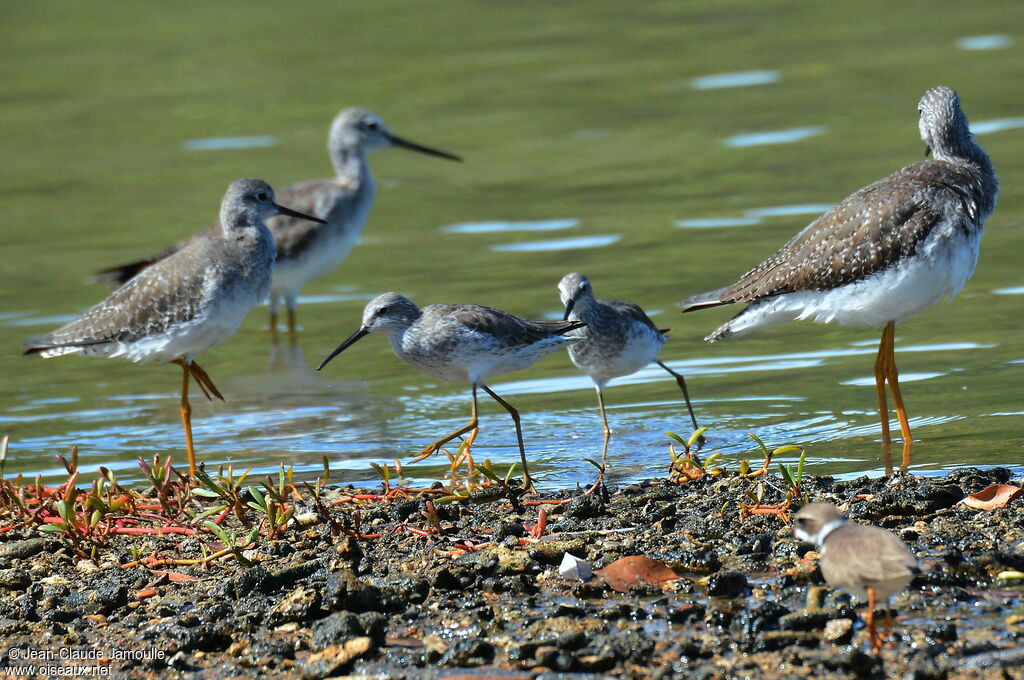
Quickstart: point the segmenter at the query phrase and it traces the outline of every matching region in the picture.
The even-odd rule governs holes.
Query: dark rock
[[[0,589],[13,590],[27,590],[33,581],[27,571],[20,569],[5,569],[0,571]]]
[[[477,638],[469,638],[455,641],[437,662],[441,665],[463,667],[471,667],[487,665],[493,662],[495,655],[495,649],[493,645],[485,640]]]
[[[387,629],[388,620],[385,615],[377,611],[368,611],[359,614],[358,617],[359,622],[365,635],[369,637],[374,647],[378,647],[384,643],[385,636]]]
[[[779,628],[779,620],[790,612],[788,608],[776,602],[768,601],[753,609],[744,609],[739,618],[742,629],[747,636],[755,635]]]
[[[578,496],[569,503],[565,513],[567,516],[580,519],[588,519],[598,517],[604,514],[605,503],[602,497],[597,493]]]
[[[748,588],[748,582],[746,576],[740,572],[732,571],[724,571],[712,575],[708,578],[707,589],[708,596],[717,597],[733,598],[742,595]]]
[[[509,537],[522,537],[526,535],[526,531],[521,522],[502,522],[496,528],[493,536],[496,541],[501,541]],[[519,545],[517,540],[514,545]]]
[[[36,538],[16,542],[0,544],[0,559],[26,559],[35,555],[41,552],[47,548],[48,539],[42,538]]]
[[[736,555],[760,555],[770,553],[773,541],[773,536],[764,533],[755,535],[740,542],[736,550]]]
[[[320,650],[330,645],[336,644],[350,638],[362,636],[364,631],[359,619],[354,613],[346,611],[334,612],[327,617],[315,623],[312,627],[313,634],[312,643],[314,649]]]
[[[779,620],[780,627],[784,630],[795,631],[810,631],[823,629],[826,623],[833,617],[830,612],[825,610],[809,611],[805,610],[791,613],[784,616]]]

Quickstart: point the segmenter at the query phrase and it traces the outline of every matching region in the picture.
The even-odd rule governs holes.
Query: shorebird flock
[[[48,357],[73,354],[176,363],[183,369],[181,415],[191,471],[196,469],[188,391],[193,379],[207,398],[224,398],[194,357],[235,333],[250,309],[269,298],[271,331],[277,341],[277,312],[282,301],[287,309],[289,338],[295,342],[297,293],[304,284],[333,270],[348,256],[367,219],[375,194],[368,154],[392,146],[455,161],[460,157],[399,138],[373,113],[356,108],[340,111],[331,124],[327,146],[336,177],[293,184],[280,192],[281,201],[300,210],[279,206],[271,187],[259,179],[239,179],[228,187],[217,224],[144,260],[99,272],[98,278],[121,283],[110,296],[63,327],[25,343],[26,352]],[[894,327],[906,318],[958,292],[975,268],[983,225],[995,206],[999,186],[990,160],[970,132],[956,92],[946,86],[928,90],[919,101],[919,129],[931,158],[913,163],[847,197],[730,286],[684,299],[682,312],[736,303],[747,307],[704,339],[713,343],[794,319],[882,329],[875,370],[883,449],[888,458],[891,441],[886,385],[891,395],[902,438],[904,467],[909,466],[913,442],[894,357]],[[520,413],[487,384],[491,377],[525,369],[552,352],[567,347],[572,362],[595,382],[602,427],[604,465],[611,431],[605,411],[604,390],[608,382],[656,362],[678,382],[692,427],[699,427],[684,377],[658,359],[666,336],[636,303],[596,299],[587,276],[568,272],[557,285],[565,312],[563,322],[529,321],[494,308],[472,304],[432,304],[422,308],[397,293],[384,293],[367,304],[359,328],[320,364],[320,368],[368,333],[385,333],[397,357],[430,376],[471,385],[472,406],[470,423],[424,446],[420,460],[460,437],[467,448],[478,434],[477,397],[480,388],[509,412],[514,422],[525,482],[531,486]]]

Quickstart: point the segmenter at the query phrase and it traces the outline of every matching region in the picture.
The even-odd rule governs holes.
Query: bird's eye
[[[370,121],[366,123],[366,128],[369,130],[375,130],[379,129],[379,124],[375,121]]]
[[[257,199],[262,202],[268,200],[268,194],[265,192],[261,192],[257,195]]]
[[[389,311],[389,307],[385,305],[378,308],[377,313],[378,316],[381,316],[385,314]]]

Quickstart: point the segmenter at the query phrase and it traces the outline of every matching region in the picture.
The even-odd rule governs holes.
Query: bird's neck
[[[594,313],[598,311],[595,298],[591,296],[578,298],[574,303],[572,311],[568,318],[572,320],[586,320],[589,316],[593,316]]]
[[[845,525],[847,521],[843,519],[836,519],[830,521],[823,525],[814,538],[814,542],[824,550],[826,538],[836,530]]]
[[[934,159],[950,162],[970,162],[991,168],[991,164],[986,153],[975,141],[974,136],[969,130],[966,120],[962,120],[957,123],[939,130],[937,135],[932,139],[931,150]]]
[[[360,148],[342,147],[335,150],[331,157],[338,180],[343,184],[355,189],[373,188],[373,180],[365,152]]]
[[[982,219],[993,211],[999,186],[991,160],[983,148],[978,145],[969,130],[965,121],[962,125],[952,127],[936,140],[931,148],[933,157],[937,160],[952,163],[970,169],[976,183],[977,198]]]

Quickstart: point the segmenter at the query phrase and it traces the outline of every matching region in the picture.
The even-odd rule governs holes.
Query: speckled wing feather
[[[297,211],[328,219],[331,211],[346,210],[345,200],[354,193],[335,180],[324,179],[305,181],[286,187],[277,193],[277,200],[279,204]],[[273,234],[279,260],[291,259],[308,248],[323,227],[321,224],[290,216],[278,215],[267,220],[267,225]]]
[[[801,290],[827,290],[858,281],[888,267],[901,258],[913,254],[916,248],[941,220],[950,216],[950,209],[940,207],[947,203],[959,207],[953,213],[964,221],[963,228],[969,229],[977,223],[977,207],[959,186],[969,184],[971,177],[967,172],[953,164],[942,161],[922,161],[908,166],[888,177],[858,191],[813,222],[772,256],[747,273],[736,283],[718,290],[689,298],[682,303],[685,311],[735,302],[744,302]]]
[[[198,237],[192,243],[143,271],[116,290],[107,298],[61,328],[47,335],[33,339],[25,344],[28,353],[57,348],[69,349],[118,342],[133,342],[152,335],[164,333],[170,328],[191,321],[200,310],[204,291],[211,282],[218,248],[204,248]]]
[[[555,335],[563,334],[586,325],[583,321],[567,321],[539,322],[526,320],[498,309],[475,305],[431,305],[423,311],[440,316],[448,316],[457,323],[471,330],[496,337],[512,346],[528,346]]]

